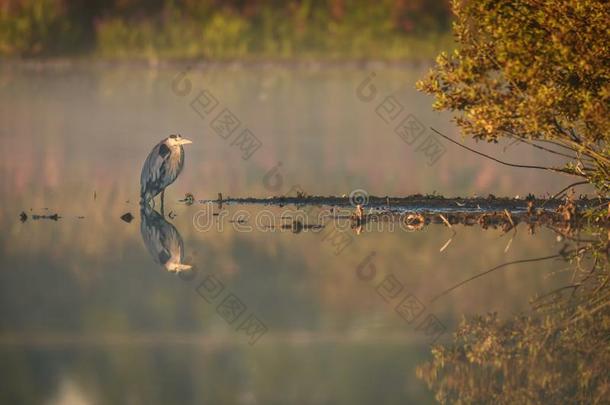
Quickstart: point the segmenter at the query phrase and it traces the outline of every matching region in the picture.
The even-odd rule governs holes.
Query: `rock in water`
[[[129,223],[134,219],[133,215],[129,212],[123,214],[120,218],[127,223]]]

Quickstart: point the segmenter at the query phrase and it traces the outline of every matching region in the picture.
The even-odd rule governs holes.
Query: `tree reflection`
[[[569,259],[573,264],[573,282],[533,300],[530,312],[502,321],[494,312],[484,316],[476,316],[463,321],[455,334],[453,344],[433,348],[433,360],[419,367],[416,374],[435,392],[438,401],[445,403],[603,403],[610,392],[610,375],[607,368],[610,363],[610,294],[608,260],[608,239],[606,229],[597,231],[598,240],[585,242],[572,238],[576,247]]]

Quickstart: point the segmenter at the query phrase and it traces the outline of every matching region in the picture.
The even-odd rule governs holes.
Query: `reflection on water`
[[[157,212],[147,204],[144,204],[140,210],[141,223],[140,230],[143,242],[155,262],[163,266],[167,271],[174,272],[178,272],[190,270],[192,266],[184,263],[184,249],[182,237],[178,231],[172,224],[168,222]]]
[[[504,262],[555,254],[564,246],[555,233],[541,227],[532,235],[522,224],[507,234],[500,229],[438,224],[414,229],[374,232],[347,230],[353,241],[339,252],[327,233],[306,230],[293,234],[293,227],[246,233],[234,228],[198,230],[192,221],[200,207],[174,203],[190,191],[198,199],[251,195],[259,197],[286,194],[295,184],[315,195],[341,195],[360,188],[372,195],[402,195],[410,193],[457,195],[526,195],[537,190],[556,191],[565,186],[565,180],[543,173],[527,173],[495,165],[450,148],[434,166],[401,139],[376,115],[374,105],[364,105],[355,95],[355,89],[370,72],[366,69],[215,69],[191,73],[193,88],[209,88],[265,145],[247,161],[192,110],[170,87],[179,69],[101,68],[80,66],[72,68],[1,68],[0,191],[4,199],[0,209],[0,323],[0,402],[5,403],[41,402],[88,403],[432,403],[435,395],[416,375],[417,366],[432,359],[429,349],[430,337],[417,328],[432,313],[448,330],[438,341],[448,344],[462,316],[497,311],[502,320],[529,309],[529,298],[563,287],[571,279],[570,264],[560,259],[529,263],[490,273],[432,302],[434,297],[471,276]],[[152,144],[174,131],[195,139],[180,177],[166,192],[166,219],[154,211],[141,213],[140,226],[119,219],[125,212],[138,213],[140,166]],[[429,111],[430,100],[414,92],[413,83],[426,67],[375,70],[380,95],[392,94],[423,123],[456,135],[447,118]],[[240,327],[250,313],[263,320],[268,331],[252,346]],[[197,289],[210,274],[226,287],[216,301],[208,302]],[[410,296],[426,306],[420,318],[412,319],[396,307]],[[248,307],[233,321],[218,307],[230,295]],[[530,162],[539,158],[534,151],[511,145],[504,160]],[[366,282],[358,277],[358,269],[374,251],[375,278]],[[28,215],[58,212],[59,221],[19,221],[22,210]],[[245,209],[254,219],[258,206],[225,206],[226,219]],[[194,271],[171,273],[192,265]],[[264,177],[279,166],[272,179]]]
[[[418,376],[427,382],[440,402],[492,403],[499,400],[504,403],[605,403],[610,393],[608,339],[610,312],[607,308],[610,301],[609,290],[608,241],[578,241],[578,247],[572,250],[562,249],[560,255],[577,262],[572,267],[572,282],[539,297],[533,301],[531,310],[506,321],[494,313],[474,317],[461,324],[453,344],[435,350],[433,360],[418,368]]]

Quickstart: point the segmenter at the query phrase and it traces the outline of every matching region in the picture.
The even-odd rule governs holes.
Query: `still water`
[[[566,281],[556,262],[540,262],[494,272],[432,302],[435,295],[470,276],[506,261],[554,254],[559,248],[555,234],[543,229],[531,236],[524,228],[510,234],[473,227],[455,227],[455,235],[444,225],[431,225],[420,230],[388,229],[355,232],[347,230],[352,242],[339,252],[331,239],[317,232],[245,228],[232,215],[244,207],[224,206],[215,220],[224,224],[203,230],[193,220],[202,207],[177,202],[190,192],[196,198],[285,195],[297,189],[314,195],[344,195],[358,188],[371,195],[442,194],[448,196],[526,195],[557,191],[567,183],[562,177],[501,167],[440,140],[443,152],[434,163],[420,146],[431,133],[430,125],[457,139],[458,135],[448,116],[431,111],[432,100],[416,92],[413,85],[426,66],[304,67],[233,66],[152,68],[106,65],[20,65],[0,67],[0,191],[0,268],[0,399],[1,403],[161,403],[389,403],[433,403],[435,397],[415,375],[415,367],[430,358],[430,343],[448,341],[462,316],[496,311],[507,318],[527,308],[530,298]],[[152,212],[141,219],[138,204],[140,167],[151,148],[170,133],[179,133],[195,142],[186,147],[186,169],[166,193],[165,219]],[[193,271],[179,274],[167,271],[145,245],[146,232],[173,239]],[[520,145],[475,146],[515,163],[554,163]],[[406,116],[418,130],[409,143],[394,131]],[[246,128],[257,146],[254,151],[236,141]],[[60,220],[32,220],[32,215],[60,214]],[[403,303],[417,303],[417,312],[397,309]],[[126,212],[135,216],[131,223],[119,219]],[[262,206],[246,208],[252,219]],[[281,220],[282,209],[266,207]],[[218,116],[225,117],[223,128],[213,123]],[[361,276],[374,268],[374,277]],[[20,222],[22,210],[29,220]]]

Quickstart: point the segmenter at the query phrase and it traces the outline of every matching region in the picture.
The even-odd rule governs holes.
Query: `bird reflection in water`
[[[140,227],[142,239],[154,261],[164,267],[167,271],[174,272],[179,272],[191,270],[192,266],[184,263],[184,249],[182,237],[174,226],[166,220],[156,211],[147,204],[141,207],[141,223]]]

